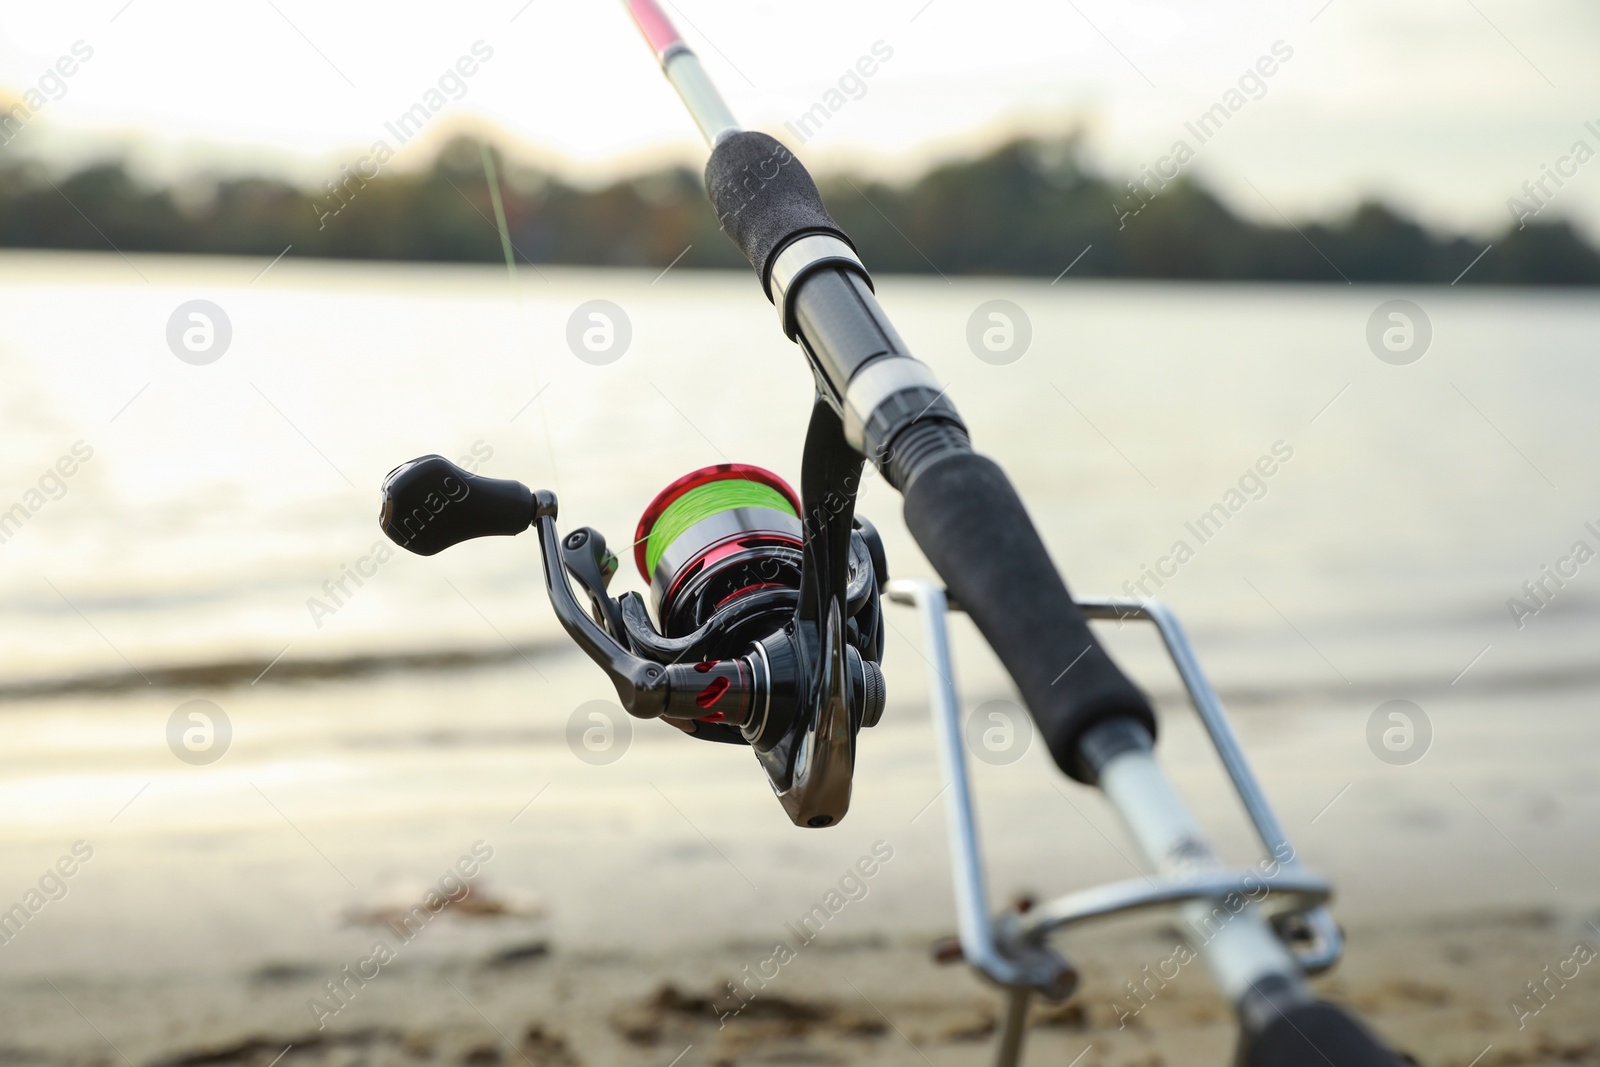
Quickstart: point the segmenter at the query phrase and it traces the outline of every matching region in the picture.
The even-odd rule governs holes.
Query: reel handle
[[[635,717],[691,720],[721,710],[731,722],[743,723],[774,686],[791,690],[795,682],[758,673],[750,657],[706,662],[660,663],[641,657],[627,644],[620,608],[604,594],[617,562],[598,532],[584,528],[562,538],[555,525],[559,506],[553,492],[531,489],[517,481],[476,476],[439,455],[427,455],[396,467],[384,480],[380,525],[392,542],[416,554],[430,556],[463,541],[486,536],[513,536],[534,525],[538,532],[546,587],[557,618],[582,650],[605,671],[625,709]],[[568,582],[575,577],[591,601],[592,613],[583,608]]]
[[[486,536],[515,536],[528,528],[536,516],[533,491],[518,481],[477,476],[436,454],[417,458],[392,469],[383,481],[380,526],[392,542],[418,555],[430,556],[463,541]]]
[[[564,544],[556,529],[557,502],[552,492],[534,491],[516,480],[487,478],[473,474],[436,454],[420,457],[394,468],[384,480],[380,527],[395,544],[418,555],[430,556],[463,541],[488,536],[514,536],[535,525],[538,529],[547,588],[558,620],[583,650],[606,671],[627,711],[639,717],[658,717],[669,709],[668,671],[635,655],[618,640],[620,633],[609,630],[611,614],[597,609],[600,622],[583,610],[568,583],[568,570],[572,569],[596,606],[604,599],[607,559],[603,538],[587,530],[577,531]]]

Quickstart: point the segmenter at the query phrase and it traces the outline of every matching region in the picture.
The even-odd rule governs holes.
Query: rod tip
[[[649,45],[656,54],[658,59],[664,61],[672,50],[683,47],[681,36],[655,0],[624,0],[625,5]]]

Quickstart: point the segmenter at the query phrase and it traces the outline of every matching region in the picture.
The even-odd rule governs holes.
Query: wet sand
[[[83,972],[42,982],[6,982],[0,1062],[22,1064],[148,1064],[166,1067],[433,1064],[635,1065],[830,1064],[984,1064],[992,1058],[1000,998],[962,966],[935,966],[927,950],[931,936],[820,941],[805,948],[766,987],[742,1003],[726,991],[746,963],[769,950],[765,944],[735,943],[662,953],[595,952],[544,942],[500,945],[473,956],[446,954],[388,966],[319,1031],[306,1007],[330,961],[283,960],[211,979],[159,974],[131,984]],[[1491,1067],[1600,1063],[1600,977],[1582,972],[1518,1031],[1506,1002],[1515,991],[1503,968],[1509,958],[1564,958],[1577,938],[1598,939],[1576,919],[1540,912],[1438,915],[1427,922],[1353,928],[1346,962],[1317,986],[1325,996],[1355,1007],[1381,1034],[1425,1064]],[[1119,1029],[1118,988],[1143,961],[1167,950],[1173,934],[1142,922],[1072,937],[1064,946],[1084,976],[1079,995],[1066,1005],[1036,1004],[1031,1019],[1027,1063],[1146,1067],[1228,1063],[1235,1037],[1229,1011],[1201,974],[1184,972]]]
[[[961,966],[935,966],[929,946],[954,930],[948,860],[930,728],[911,692],[864,741],[851,817],[824,833],[788,827],[745,753],[642,728],[613,766],[576,761],[547,712],[524,697],[526,666],[448,675],[327,683],[224,698],[240,729],[226,760],[201,768],[175,762],[160,737],[171,699],[161,694],[13,705],[1,803],[12,815],[0,844],[10,902],[81,837],[95,852],[0,954],[0,1064],[225,1065],[493,1064],[707,1065],[712,1064],[984,1064],[991,1058],[1000,996]],[[1455,698],[1434,753],[1410,767],[1387,767],[1366,750],[1364,705],[1239,708],[1234,722],[1305,862],[1334,879],[1335,913],[1350,933],[1344,962],[1317,986],[1430,1067],[1600,1063],[1600,965],[1586,965],[1535,1015],[1524,986],[1600,939],[1595,852],[1600,800],[1593,778],[1594,692],[1545,694],[1538,732],[1506,734],[1502,698]],[[1156,916],[1073,932],[1057,943],[1084,975],[1074,1002],[1036,1011],[1028,1063],[1137,1066],[1229,1063],[1233,1024],[1201,968],[1189,967],[1121,1029],[1127,981],[1172,952],[1176,934]],[[1009,766],[972,765],[993,896],[1045,895],[1130,876],[1129,845],[1100,797],[1061,778],[1040,750]],[[1256,851],[1191,714],[1164,706],[1162,759],[1227,856],[1244,861]],[[887,849],[894,855],[742,1011],[726,986],[774,954],[774,942],[866,856]],[[466,856],[491,850],[473,877],[476,896],[400,944],[391,926]],[[379,937],[398,947],[343,1006],[324,987],[370,958]],[[580,693],[589,679],[578,661],[540,661],[553,682]]]

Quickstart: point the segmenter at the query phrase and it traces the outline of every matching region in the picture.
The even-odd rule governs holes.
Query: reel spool
[[[718,614],[739,623],[726,634],[732,639],[761,637],[773,627],[769,619],[764,630],[759,621],[773,613],[793,612],[794,597],[760,597],[766,609],[751,613],[737,609],[756,594],[774,590],[799,590],[803,553],[803,533],[798,495],[782,478],[762,468],[746,464],[729,463],[705,467],[682,476],[660,492],[646,508],[635,533],[634,555],[640,574],[650,584],[652,604],[662,635],[681,638],[698,630]]]

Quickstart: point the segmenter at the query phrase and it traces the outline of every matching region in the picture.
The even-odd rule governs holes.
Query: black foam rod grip
[[[780,249],[796,237],[814,233],[829,234],[849,243],[847,237],[826,211],[814,181],[797,158],[780,142],[765,133],[744,130],[725,139],[715,147],[706,165],[706,188],[722,227],[754,267],[769,295],[770,262]]]
[[[1060,577],[1022,503],[1005,474],[992,460],[972,452],[953,452],[919,472],[905,492],[905,519],[911,532],[959,605],[974,621],[1016,683],[1057,766],[1078,781],[1094,782],[1094,772],[1080,756],[1079,741],[1092,726],[1120,717],[1132,718],[1155,736],[1156,722],[1149,702],[1105,653]]]
[[[390,472],[384,482],[380,524],[385,534],[397,545],[419,555],[430,556],[464,540],[486,536],[516,535],[529,527],[535,515],[532,491],[520,482],[476,476],[439,455],[428,455],[405,463]]]

